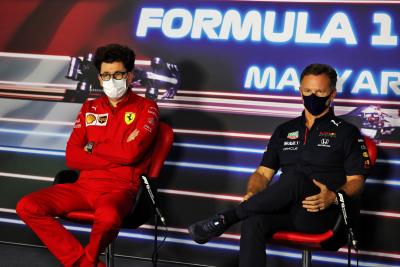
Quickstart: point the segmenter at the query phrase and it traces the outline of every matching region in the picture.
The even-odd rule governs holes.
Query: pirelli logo
[[[103,114],[87,113],[85,115],[85,120],[86,126],[106,126],[108,121],[108,113]]]

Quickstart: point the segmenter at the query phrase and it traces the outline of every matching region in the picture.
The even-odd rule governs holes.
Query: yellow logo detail
[[[125,123],[128,125],[132,123],[135,119],[135,113],[131,112],[125,112]]]
[[[93,114],[89,113],[87,113],[86,118],[86,123],[88,124],[92,124],[96,119],[96,118]]]

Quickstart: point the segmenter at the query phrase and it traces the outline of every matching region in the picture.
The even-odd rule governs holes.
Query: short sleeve
[[[279,145],[280,127],[278,127],[274,132],[270,139],[268,143],[267,148],[263,155],[260,165],[261,166],[267,167],[274,170],[278,170],[280,168],[279,151]]]
[[[348,138],[346,138],[344,150],[345,154],[344,165],[346,176],[357,175],[362,175],[366,178],[370,172],[371,164],[367,148],[364,139],[356,127],[352,127],[348,136]]]

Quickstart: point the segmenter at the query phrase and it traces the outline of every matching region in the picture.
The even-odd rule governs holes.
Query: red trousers
[[[86,180],[70,184],[59,184],[27,195],[18,202],[16,210],[21,219],[29,226],[47,247],[54,256],[65,266],[75,266],[78,259],[83,257],[87,258],[84,262],[91,262],[90,266],[96,266],[99,255],[117,236],[123,219],[131,210],[133,203],[133,198],[136,193],[125,184],[120,184],[104,179],[84,179]],[[60,222],[53,217],[57,216],[61,216],[66,213],[78,210],[93,210],[95,218],[92,228],[89,241],[84,249],[80,243],[70,232],[66,230]]]

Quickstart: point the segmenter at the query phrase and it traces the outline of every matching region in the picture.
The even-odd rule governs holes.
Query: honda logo
[[[321,144],[326,145],[330,144],[329,143],[329,139],[321,139]]]

